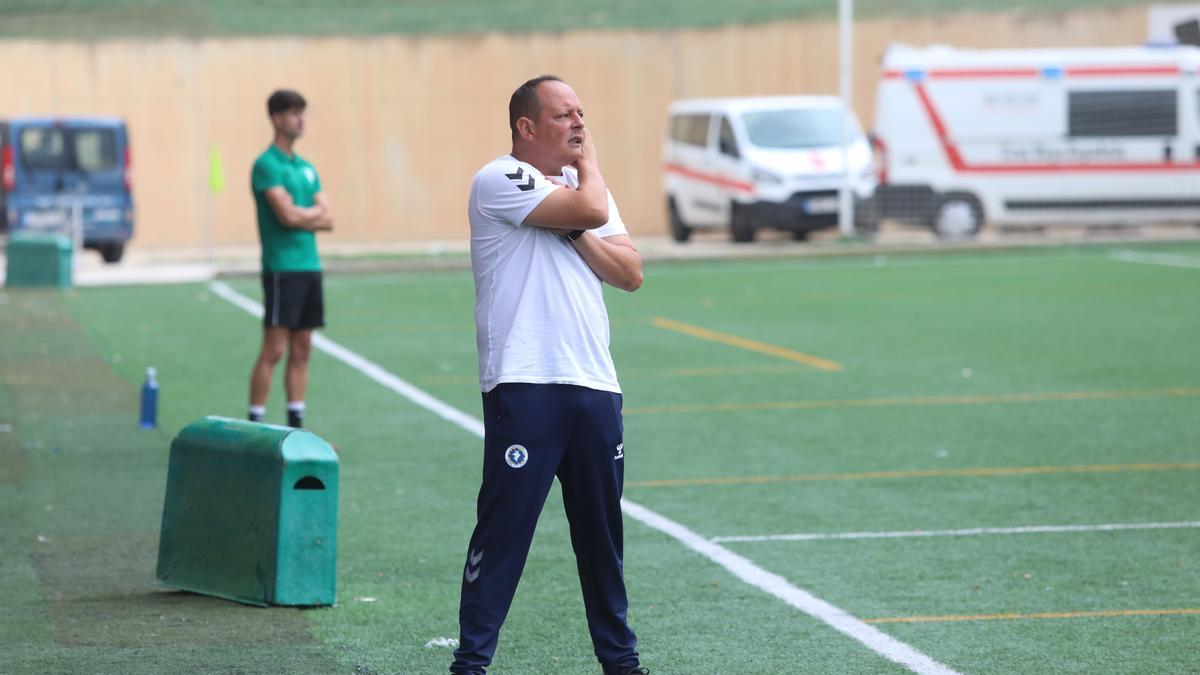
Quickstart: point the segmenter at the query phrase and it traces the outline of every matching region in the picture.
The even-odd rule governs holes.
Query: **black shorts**
[[[318,271],[294,271],[292,272],[262,272],[262,278],[264,297],[264,308],[263,323],[264,327],[273,327],[282,326],[294,330],[314,329],[325,325],[323,300],[322,273]]]

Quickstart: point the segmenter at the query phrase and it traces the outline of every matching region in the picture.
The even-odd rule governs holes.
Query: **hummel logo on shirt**
[[[524,177],[524,172],[523,168],[518,166],[515,172],[510,174],[505,174],[505,176],[516,183],[518,188],[523,191],[528,191],[534,189],[535,185],[535,176],[531,174],[530,175],[526,184],[521,182]]]

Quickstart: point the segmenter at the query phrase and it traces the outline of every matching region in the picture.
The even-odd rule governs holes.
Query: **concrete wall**
[[[271,140],[264,99],[274,87],[298,88],[309,99],[308,131],[297,149],[316,164],[339,217],[338,231],[322,239],[329,244],[466,241],[465,195],[476,168],[508,150],[507,99],[514,87],[529,77],[550,71],[563,77],[579,92],[597,143],[602,168],[633,234],[664,234],[660,153],[667,104],[676,97],[837,92],[836,22],[798,21],[703,30],[594,32],[418,37],[167,40],[123,40],[88,43],[0,41],[0,63],[6,64],[5,84],[0,89],[0,117],[25,114],[105,114],[126,117],[131,127],[138,226],[134,246],[146,248],[246,245],[257,242],[247,178],[252,160]],[[1018,13],[861,21],[856,26],[855,106],[870,128],[880,60],[889,41],[981,47],[1131,45],[1145,36],[1146,7],[1057,13]],[[209,151],[217,146],[225,169],[226,189],[215,197],[208,189]]]

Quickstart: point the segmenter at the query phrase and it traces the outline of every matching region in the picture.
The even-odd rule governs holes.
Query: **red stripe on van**
[[[988,69],[939,69],[927,71],[930,78],[945,79],[974,78],[1012,78],[1037,77],[1041,75],[1041,69],[1035,68],[992,68]]]
[[[951,165],[955,171],[964,171],[965,163],[961,157],[955,144],[950,141],[948,131],[942,118],[936,111],[925,87],[918,83],[913,86],[917,95],[933,126],[939,141]]]
[[[1070,67],[1065,69],[1065,75],[1069,77],[1098,77],[1152,75],[1177,75],[1183,71],[1177,66],[1173,65],[1166,65],[1162,66],[1122,67]]]
[[[753,196],[755,190],[754,184],[711,174],[696,171],[677,164],[667,163],[663,168],[668,172],[726,188],[743,192]]]
[[[1059,172],[1101,172],[1186,171],[1191,172],[1200,171],[1200,162],[1181,163],[1163,162],[1093,163],[1023,164],[968,164],[962,157],[956,145],[950,140],[947,128],[923,85],[917,82],[914,86],[916,94],[934,129],[944,152],[951,166],[957,173],[1036,173]]]

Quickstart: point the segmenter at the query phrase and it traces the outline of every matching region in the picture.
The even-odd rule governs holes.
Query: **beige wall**
[[[837,92],[836,23],[829,21],[791,22],[701,30],[587,32],[547,34],[410,37],[108,41],[92,43],[0,41],[0,63],[9,64],[0,96],[0,117],[27,114],[102,114],[123,116],[130,124],[138,221],[135,246],[146,248],[219,246],[253,244],[256,240],[248,180],[250,163],[271,139],[264,98],[276,86],[299,89],[310,101],[307,134],[297,149],[317,165],[340,220],[338,230],[323,240],[329,243],[466,241],[465,196],[473,172],[484,162],[508,150],[507,99],[513,88],[526,78],[549,71],[564,77],[579,92],[597,142],[603,171],[633,234],[663,234],[660,153],[667,104],[676,97]],[[1018,13],[861,21],[856,26],[855,108],[870,127],[879,62],[889,41],[985,47],[1129,45],[1144,39],[1146,7],[1061,13]],[[209,147],[220,148],[227,188],[215,197],[208,190]]]

